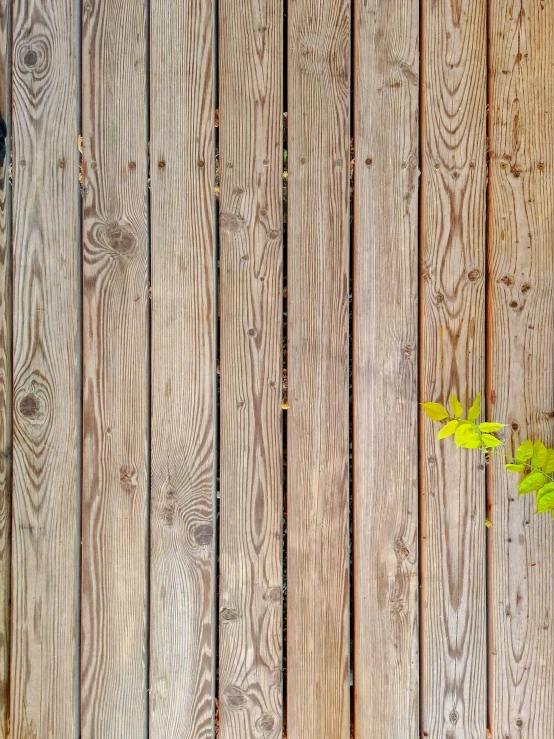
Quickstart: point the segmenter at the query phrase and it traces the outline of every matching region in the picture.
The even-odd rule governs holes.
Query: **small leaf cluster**
[[[519,495],[536,492],[537,513],[550,511],[554,520],[554,460],[554,449],[547,448],[541,441],[525,440],[516,451],[515,459],[506,464],[506,468],[510,471],[523,474],[518,486]]]
[[[495,434],[507,425],[493,422],[477,423],[481,410],[481,397],[478,392],[467,414],[467,418],[463,418],[464,408],[454,393],[449,400],[450,411],[439,403],[427,402],[422,404],[425,414],[434,421],[443,424],[437,435],[437,441],[452,437],[457,447],[480,450],[487,460],[490,454],[500,454],[505,460],[506,470],[522,475],[518,487],[519,496],[536,492],[537,513],[550,511],[554,520],[554,449],[547,448],[541,440],[525,440],[516,451],[515,459],[495,449],[503,443]]]
[[[437,403],[429,402],[423,403],[423,408],[426,414],[433,420],[437,422],[447,421],[437,435],[438,441],[452,436],[456,446],[469,449],[480,449],[485,453],[503,444],[494,434],[503,428],[505,424],[489,422],[476,423],[481,411],[481,396],[478,392],[467,414],[467,418],[463,418],[464,410],[462,405],[454,393],[450,399],[450,412],[443,406]]]

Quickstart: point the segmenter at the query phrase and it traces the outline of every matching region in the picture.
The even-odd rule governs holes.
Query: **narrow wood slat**
[[[10,736],[15,738],[40,737],[77,737],[77,671],[79,524],[80,373],[78,364],[80,299],[77,120],[75,6],[73,0],[60,0],[54,4],[37,0],[16,0],[13,5],[13,254],[13,477],[11,699]]]
[[[489,218],[489,321],[488,346],[490,416],[509,423],[506,432],[506,451],[511,454],[529,435],[553,445],[554,382],[551,370],[554,345],[553,306],[554,257],[551,245],[554,225],[554,144],[551,136],[554,111],[554,10],[551,4],[525,1],[511,8],[495,0],[490,11],[491,66],[490,131],[491,152]],[[554,632],[552,627],[554,595],[554,528],[550,515],[535,516],[535,494],[517,499],[517,476],[504,470],[499,459],[489,467],[490,533],[489,568],[490,631],[490,711],[492,736],[529,739],[554,736],[554,716],[548,707],[554,705]]]
[[[11,242],[11,187],[8,176],[10,160],[10,134],[6,138],[0,166],[0,738],[8,734],[9,698],[9,635],[11,499],[12,453],[12,323],[13,318],[11,273],[12,269]],[[11,3],[7,0],[0,0],[0,115],[5,127],[1,134],[11,133]]]
[[[82,78],[84,295],[83,322],[83,406],[82,645],[81,725],[83,738],[142,737],[146,732],[146,668],[147,498],[147,323],[148,301],[147,278],[147,137],[145,7],[142,0],[83,3],[83,74]]]
[[[349,453],[348,370],[349,147],[350,3],[345,0],[296,0],[288,5],[288,152],[289,174],[288,207],[288,383],[289,403],[287,435],[288,502],[287,717],[287,739],[346,739],[349,735],[349,624],[348,457]]]
[[[454,391],[467,409],[477,391],[484,391],[484,300],[486,168],[486,4],[478,0],[454,4],[441,1],[423,3],[422,75],[423,83],[421,270],[421,399],[447,402]],[[480,453],[456,449],[451,441],[435,442],[436,426],[423,417],[420,451],[423,516],[422,541],[422,729],[431,737],[474,738],[486,735],[486,659],[485,508],[484,468]]]
[[[221,484],[220,545],[220,739],[264,736],[268,739],[280,738],[282,727],[281,663],[282,659],[282,526],[281,412],[282,163],[282,0],[264,0],[260,3],[220,1],[220,151],[221,185],[220,217],[221,239]]]
[[[418,331],[418,273],[419,3],[409,0],[384,3],[377,1],[356,4],[354,74],[355,96],[355,145],[356,159],[354,205],[353,321],[353,392],[354,600],[355,736],[361,739],[368,736],[413,739],[419,736],[418,532],[417,357]]]
[[[151,7],[151,147],[152,333],[152,474],[150,738],[182,737],[204,739],[212,737],[214,688],[215,586],[214,505],[215,501],[215,322],[216,318],[213,185],[214,160],[213,41],[214,6],[210,0],[191,0],[182,3],[153,0]]]

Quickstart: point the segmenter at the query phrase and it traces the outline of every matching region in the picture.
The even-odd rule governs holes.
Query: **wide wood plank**
[[[417,355],[418,333],[418,275],[419,3],[412,0],[385,2],[356,3],[354,75],[355,95],[355,145],[356,159],[354,204],[353,323],[353,489],[355,736],[361,739],[367,736],[412,739],[419,736],[418,530]]]
[[[282,525],[281,412],[282,162],[282,0],[244,1],[224,0],[220,1],[220,150],[221,184],[220,216],[221,240],[221,413],[220,614],[219,657],[221,739],[255,737],[280,738],[282,727],[281,661],[282,657]]]
[[[11,252],[11,185],[9,181],[11,118],[11,3],[7,0],[0,0],[0,116],[2,120],[0,137],[6,137],[0,155],[0,737],[6,736],[8,731],[9,701],[9,631],[11,500],[12,446],[12,317]]]
[[[81,729],[83,739],[131,737],[139,739],[146,734],[147,701],[146,684],[147,478],[148,373],[147,368],[147,136],[145,8],[143,0],[108,0],[102,3],[85,1],[83,5],[83,73],[82,77],[84,294],[83,299],[83,404],[82,641]]]
[[[10,736],[19,739],[34,737],[77,737],[78,648],[80,377],[78,355],[80,344],[80,246],[78,242],[79,206],[76,79],[77,75],[75,2],[66,0],[54,3],[37,0],[16,0],[13,5],[13,250],[13,472],[11,698]]]
[[[210,0],[151,1],[151,160],[152,326],[152,471],[150,739],[173,737],[204,739],[212,738],[215,659],[213,646],[215,635],[215,547],[214,543],[215,463],[215,322],[216,318],[213,185],[214,162],[213,41],[214,6]]]
[[[347,0],[296,0],[288,5],[288,270],[288,428],[287,433],[288,499],[287,718],[288,739],[346,739],[349,735],[349,611],[348,460],[349,454],[348,337],[349,186],[350,4]]]
[[[489,384],[488,399],[491,417],[507,422],[506,451],[510,454],[529,435],[553,446],[554,386],[552,363],[554,345],[553,306],[554,256],[551,245],[554,226],[554,143],[551,136],[554,117],[554,9],[551,4],[525,1],[514,6],[495,0],[491,7],[491,59],[490,140],[491,144],[489,226],[489,305],[488,342]],[[517,477],[503,469],[500,459],[489,466],[490,538],[489,580],[490,618],[490,715],[492,736],[526,739],[554,736],[554,716],[548,707],[554,705],[554,631],[552,627],[554,607],[554,528],[550,515],[535,516],[535,494],[517,499]]]
[[[477,391],[484,391],[484,302],[486,181],[486,4],[480,0],[465,0],[459,3],[425,1],[422,7],[422,64],[423,84],[421,270],[421,398],[445,403],[454,391],[467,409]],[[486,681],[485,476],[481,453],[456,449],[451,441],[435,442],[436,428],[428,418],[422,418],[420,453],[423,527],[422,532],[422,729],[430,738],[472,739],[485,736],[487,712]]]

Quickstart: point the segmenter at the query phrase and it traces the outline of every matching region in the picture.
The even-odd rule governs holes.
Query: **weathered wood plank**
[[[152,472],[150,738],[180,737],[209,739],[213,730],[215,603],[214,509],[215,497],[215,323],[216,319],[213,182],[214,162],[213,39],[214,7],[211,1],[195,0],[183,3],[154,0],[151,4],[151,146],[152,332]]]
[[[491,5],[490,48],[491,71],[490,128],[491,152],[489,218],[489,305],[488,344],[490,416],[509,423],[506,435],[507,452],[512,452],[529,435],[553,445],[554,383],[551,370],[554,345],[553,305],[554,257],[551,244],[554,225],[554,143],[551,136],[554,111],[554,8],[549,4],[525,1],[513,7],[496,0]],[[552,628],[554,593],[554,555],[552,519],[547,515],[535,516],[535,495],[517,498],[515,475],[506,472],[498,459],[489,468],[489,500],[491,507],[489,590],[490,606],[490,710],[492,735],[528,738],[554,736],[554,716],[548,707],[554,705],[554,632]]]
[[[287,435],[288,492],[287,736],[291,739],[346,739],[349,735],[349,655],[348,428],[348,311],[349,193],[350,3],[346,0],[297,0],[288,5],[288,188],[288,385],[289,403]]]
[[[146,734],[147,703],[146,684],[147,480],[147,321],[148,305],[147,272],[147,137],[145,7],[142,0],[97,2],[83,2],[83,63],[82,86],[83,133],[83,230],[84,252],[83,339],[83,452],[81,729],[83,738],[132,736],[138,739]]]
[[[421,388],[423,399],[446,402],[454,391],[466,408],[478,391],[484,391],[484,301],[486,178],[486,3],[476,0],[453,3],[442,1],[423,3],[422,73],[423,79],[421,278]],[[428,419],[423,419],[420,449],[423,521],[421,558],[423,639],[422,650],[422,729],[432,738],[471,739],[485,736],[487,711],[486,678],[485,488],[483,463],[478,452],[458,451],[451,442],[435,443],[436,429]]]
[[[0,156],[0,738],[8,734],[9,698],[9,634],[11,505],[12,445],[12,287],[11,278],[12,265],[11,250],[11,186],[9,180],[11,117],[11,3],[7,0],[0,0],[0,116],[2,120],[1,138],[6,137]]]
[[[79,206],[76,79],[77,69],[74,0],[60,0],[54,4],[40,0],[16,0],[13,5],[13,316],[13,497],[12,564],[11,737],[77,737],[77,637],[78,631],[80,394],[79,349],[80,283]]]
[[[237,3],[233,0],[220,1],[220,146],[221,180],[220,220],[221,232],[221,504],[220,525],[220,739],[241,739],[246,736],[274,739],[282,735],[281,663],[282,659],[282,516],[281,411],[282,163],[282,0]]]
[[[370,736],[413,739],[419,735],[418,531],[418,473],[417,420],[418,269],[419,3],[409,0],[386,3],[375,1],[357,4],[354,27],[355,143],[356,161],[354,203],[353,307],[353,381],[354,597],[355,733],[359,739]]]

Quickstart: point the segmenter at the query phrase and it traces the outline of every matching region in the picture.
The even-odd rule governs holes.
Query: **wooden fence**
[[[548,516],[533,517],[533,500],[516,496],[514,479],[498,464],[435,442],[433,425],[419,416],[418,400],[446,401],[454,390],[466,405],[481,390],[489,415],[505,421],[508,450],[533,433],[554,442],[554,4],[546,0],[33,0],[0,0],[0,108],[8,130],[0,191],[0,735],[18,739],[240,739],[485,739],[554,739],[554,527]]]

